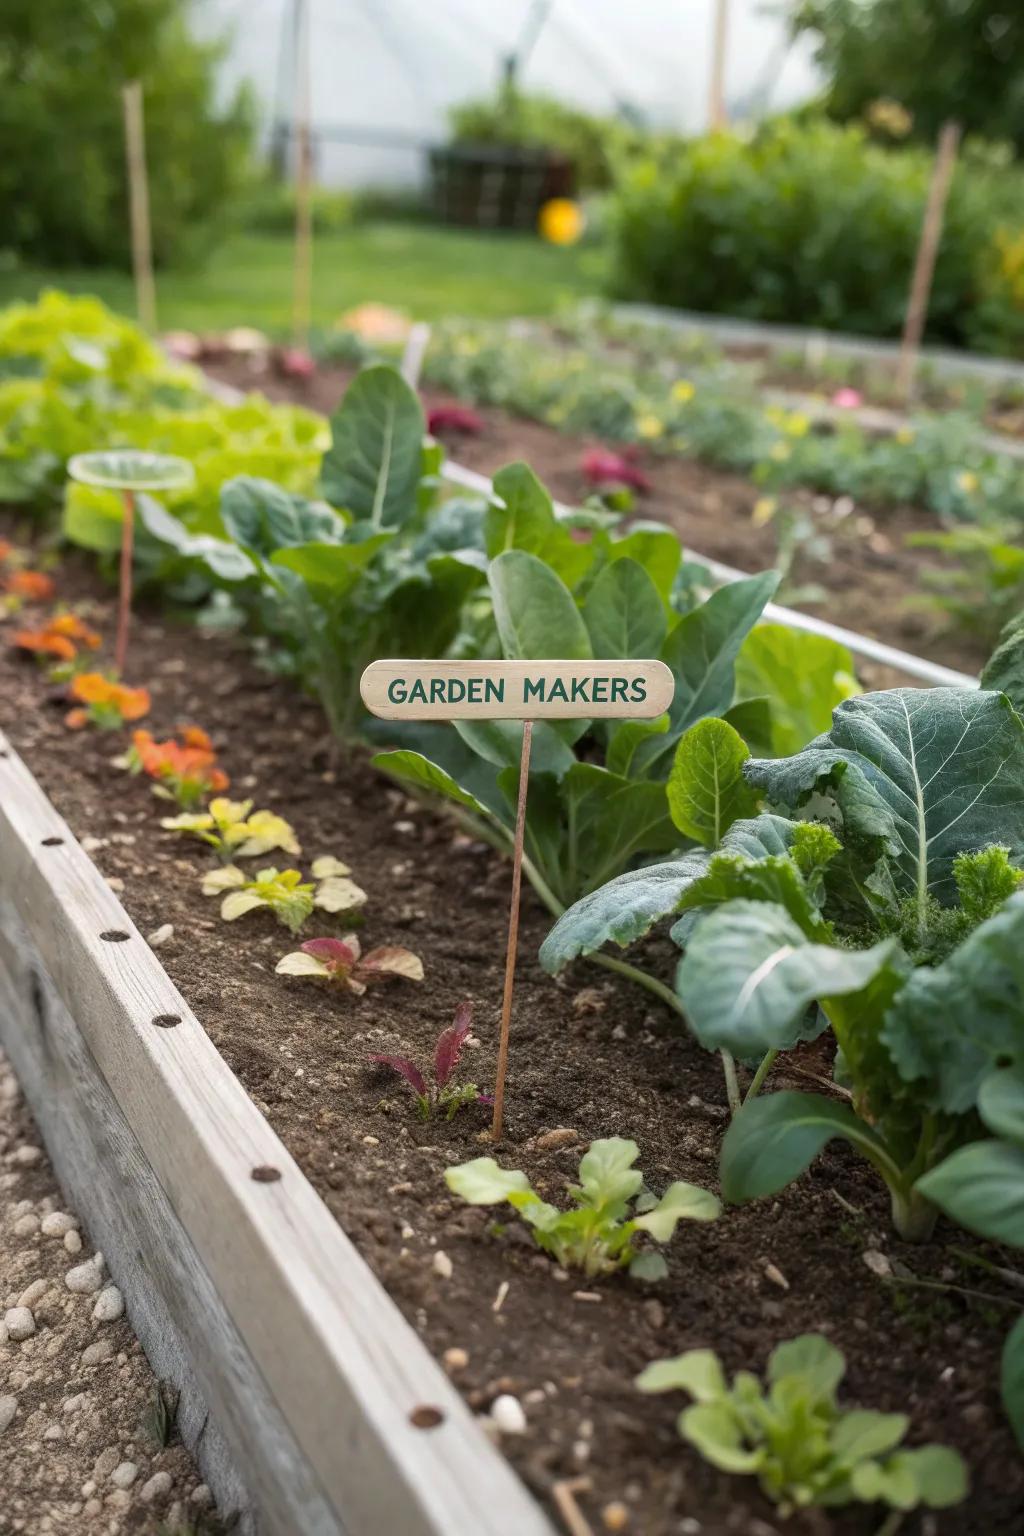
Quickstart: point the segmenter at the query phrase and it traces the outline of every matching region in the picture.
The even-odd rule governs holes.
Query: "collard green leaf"
[[[449,1188],[468,1203],[474,1205],[490,1205],[504,1202],[516,1194],[530,1193],[530,1183],[524,1172],[517,1170],[503,1170],[491,1157],[481,1157],[456,1167],[445,1169],[445,1180]]]
[[[670,710],[670,729],[664,742],[652,741],[637,756],[645,771],[652,774],[667,759],[680,735],[691,725],[707,715],[722,715],[733,702],[736,657],[742,643],[777,588],[779,576],[773,571],[731,583],[715,592],[697,608],[684,616],[670,633],[660,655],[676,676],[676,691]]]
[[[489,821],[494,819],[493,814],[480,800],[459,785],[450,774],[418,752],[405,749],[377,754],[371,761],[373,765],[397,780],[433,794],[439,794]]]
[[[496,557],[490,568],[489,579],[496,623],[504,654],[507,660],[589,659],[591,655],[590,640],[582,617],[569,590],[554,570],[538,557],[520,550],[510,550]]]
[[[695,1349],[673,1358],[653,1362],[642,1371],[635,1382],[640,1391],[650,1394],[676,1390],[685,1390],[698,1402],[712,1402],[727,1395],[728,1385],[718,1357],[709,1349]]]
[[[720,1170],[723,1196],[728,1203],[740,1203],[776,1193],[804,1172],[828,1141],[838,1136],[848,1140],[873,1161],[885,1160],[883,1143],[847,1105],[822,1095],[785,1091],[758,1097],[747,1103],[731,1122],[722,1144]]]
[[[679,908],[689,914],[703,908],[717,906],[739,899],[773,903],[784,909],[810,941],[822,943],[831,940],[831,927],[823,918],[792,858],[787,855],[770,855],[755,861],[733,853],[718,852],[711,860],[707,872],[692,884],[679,903]],[[684,925],[676,925],[671,932],[673,938],[682,948],[693,924],[688,918]]]
[[[605,551],[605,559],[612,562],[628,559],[640,565],[646,572],[664,603],[669,603],[682,557],[682,547],[676,534],[659,523],[641,521],[633,521],[628,532],[621,537],[610,540]]]
[[[1006,1067],[995,1072],[983,1082],[978,1099],[979,1113],[986,1126],[997,1135],[1024,1147],[1024,1072]]]
[[[605,766],[612,772],[627,776],[631,774],[634,757],[638,748],[651,737],[664,734],[669,727],[669,716],[665,714],[653,720],[628,719],[613,723],[610,731],[605,761]]]
[[[683,734],[677,745],[667,786],[668,803],[673,822],[681,832],[710,848],[718,847],[724,835],[737,819],[753,817],[757,809],[757,795],[744,778],[743,765],[749,756],[748,748],[733,727],[720,718],[711,717],[698,722]]]
[[[1024,615],[1018,615],[1005,625],[999,636],[999,642],[982,673],[981,683],[982,689],[1000,691],[1008,695],[1018,712],[1024,713]]]
[[[934,1109],[960,1114],[974,1107],[983,1083],[997,1066],[1014,1065],[1024,1070],[1024,891],[1010,897],[997,913],[975,929],[939,966],[917,968],[895,999],[885,1018],[883,1041],[905,1082],[922,1083],[923,1099]]]
[[[713,1221],[721,1214],[721,1203],[711,1192],[683,1181],[676,1181],[671,1185],[653,1208],[634,1219],[634,1225],[639,1229],[646,1231],[659,1243],[666,1243],[671,1239],[679,1220]]]
[[[1001,1388],[1004,1407],[1019,1446],[1024,1450],[1024,1315],[1014,1325],[1007,1337],[1003,1349],[1001,1361]]]
[[[402,526],[417,511],[417,492],[421,474],[425,419],[419,398],[395,368],[381,365],[362,370],[353,381],[331,419],[331,445],[323,459],[321,475],[323,493],[329,502],[378,528]]]
[[[561,781],[568,824],[569,893],[601,886],[637,854],[665,852],[679,842],[670,819],[664,789],[660,784],[623,778],[593,763],[575,762]]]
[[[270,563],[272,567],[282,567],[300,576],[314,598],[319,602],[335,603],[349,594],[356,586],[380,547],[390,539],[390,533],[380,533],[372,538],[356,544],[312,543],[283,548],[274,552]]]
[[[676,988],[695,1036],[707,1049],[725,1049],[742,1058],[758,1056],[770,1049],[787,1049],[820,1033],[825,1023],[817,1012],[807,1015],[811,1002],[861,990],[887,965],[899,946],[891,939],[862,952],[812,943],[785,909],[766,902],[738,900],[712,910],[692,934],[677,973]]]
[[[593,656],[605,659],[644,659],[658,656],[666,636],[668,625],[666,613],[658,592],[646,570],[633,559],[623,558],[606,565],[590,588],[583,606],[583,617],[590,636]]]
[[[517,721],[472,719],[453,722],[455,731],[472,751],[499,768],[512,767],[517,770],[521,759],[523,726]],[[551,773],[560,779],[576,762],[575,754],[562,737],[545,721],[536,721],[534,725],[531,742],[530,774]],[[518,772],[515,785],[518,791]]]
[[[770,700],[766,697],[754,697],[740,700],[731,706],[722,716],[736,730],[753,753],[770,757],[774,751],[772,736],[772,712]]]
[[[1024,856],[1024,725],[1003,694],[949,688],[891,690],[850,699],[837,708],[831,730],[796,755],[780,761],[752,760],[746,767],[747,778],[774,803],[796,810],[817,790],[826,790],[837,800],[845,823],[844,844],[853,836],[884,837],[892,851],[891,868],[900,890],[917,898],[923,917],[928,896],[950,905],[956,894],[952,863],[959,852],[995,843],[1007,846],[1014,861]]]
[[[192,534],[184,523],[172,514],[157,499],[140,493],[136,502],[136,511],[141,523],[149,534],[160,542],[169,546],[185,559],[195,559],[207,567],[212,574],[222,581],[238,582],[256,574],[257,566],[238,544],[204,534]]]
[[[625,873],[578,901],[560,918],[540,949],[540,962],[553,975],[578,956],[592,953],[608,941],[624,947],[646,934],[658,920],[678,910],[687,891],[708,869],[710,858],[705,849],[684,854],[678,859]],[[787,851],[796,824],[776,815],[762,814],[752,820],[735,823],[723,840],[723,848],[754,859]]]
[[[834,708],[857,692],[852,655],[846,647],[826,637],[771,623],[757,625],[744,640],[736,662],[736,691],[741,698],[767,697],[771,714],[771,752],[775,757],[796,753],[820,733],[828,730]]]
[[[293,494],[271,481],[251,476],[237,476],[222,485],[220,496],[220,515],[226,531],[242,548],[267,557],[277,549],[308,544],[340,543],[345,538],[345,521],[327,504]]]
[[[487,553],[493,559],[505,551],[518,550],[535,555],[544,562],[571,588],[575,587],[593,562],[593,551],[589,545],[577,542],[555,516],[551,497],[529,466],[520,461],[500,469],[493,478],[494,493],[503,506],[492,504],[486,515],[484,535]]]
[[[1024,1249],[1024,1148],[1004,1141],[988,1140],[972,1143],[959,1149],[917,1182],[916,1189],[960,1224],[984,1237]]]

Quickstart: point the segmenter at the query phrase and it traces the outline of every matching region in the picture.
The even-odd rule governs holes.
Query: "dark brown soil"
[[[983,644],[970,634],[943,628],[935,614],[917,602],[929,592],[924,573],[940,569],[944,562],[927,551],[906,547],[909,534],[938,529],[934,515],[911,507],[869,510],[848,505],[837,521],[834,498],[787,491],[784,502],[810,513],[817,531],[831,539],[831,558],[823,561],[797,555],[791,581],[826,589],[823,602],[802,602],[797,605],[839,625],[964,671],[978,672],[988,654]],[[637,497],[636,516],[660,520],[675,528],[688,550],[752,573],[772,566],[777,556],[776,533],[771,525],[756,527],[750,518],[761,491],[746,477],[701,462],[639,450],[636,461],[652,482],[651,493]],[[577,505],[589,492],[581,467],[583,455],[598,440],[561,433],[545,425],[487,407],[476,407],[485,429],[477,436],[453,435],[445,441],[451,456],[465,466],[490,475],[512,460],[525,459],[557,499]],[[294,400],[328,414],[337,406],[353,371],[323,367],[308,381],[283,380],[243,359],[210,366],[212,375],[239,388],[258,388],[273,398]],[[890,686],[895,679],[869,667],[858,668],[872,686]],[[423,397],[428,407],[451,403],[451,397],[426,389]]]
[[[973,1496],[960,1511],[907,1518],[903,1531],[921,1536],[1011,1536],[1024,1518],[1024,1470],[999,1406],[997,1357],[1016,1302],[1000,1281],[962,1270],[951,1249],[976,1245],[947,1225],[928,1246],[908,1247],[892,1237],[883,1188],[844,1148],[830,1149],[799,1184],[776,1200],[729,1211],[714,1225],[681,1227],[670,1249],[671,1278],[652,1288],[619,1277],[593,1285],[559,1273],[514,1224],[494,1235],[489,1213],[460,1206],[442,1182],[443,1167],[486,1152],[487,1111],[470,1108],[450,1122],[421,1123],[400,1083],[366,1063],[370,1051],[403,1051],[424,1062],[460,999],[472,999],[479,1047],[465,1052],[470,1072],[483,1089],[492,1084],[510,873],[498,856],[456,834],[446,818],[408,801],[356,755],[331,768],[319,709],[255,667],[240,639],[207,637],[142,614],[134,627],[128,679],[152,688],[151,730],[162,736],[184,720],[210,729],[236,792],[293,820],[308,862],[323,852],[345,858],[368,893],[364,942],[406,944],[423,956],[427,980],[341,998],[273,973],[276,960],[296,944],[262,912],[227,926],[198,886],[211,861],[202,847],[159,829],[165,808],[145,783],[110,766],[125,736],[66,730],[63,704],[36,668],[0,648],[0,722],[78,836],[103,840],[93,855],[145,936],[171,922],[174,936],[157,952],[218,1048],[433,1352],[465,1349],[469,1362],[454,1374],[470,1405],[483,1412],[501,1391],[521,1397],[530,1429],[503,1446],[533,1490],[548,1500],[554,1481],[581,1474],[592,1479],[580,1502],[596,1531],[609,1501],[626,1501],[633,1535],[767,1536],[781,1525],[752,1482],[717,1474],[675,1435],[682,1399],[639,1397],[631,1382],[646,1362],[704,1344],[718,1349],[729,1368],[761,1369],[774,1343],[810,1329],[824,1330],[847,1355],[849,1400],[912,1414],[912,1440],[953,1443],[971,1463]],[[557,1200],[589,1138],[621,1133],[639,1141],[642,1167],[656,1191],[678,1177],[714,1187],[725,1112],[720,1070],[647,995],[583,963],[559,983],[542,974],[534,958],[548,923],[529,891],[524,900],[503,1163],[526,1170],[540,1191]],[[109,638],[114,627],[110,593],[77,556],[58,573],[62,598],[79,600]],[[870,1536],[880,1524],[877,1510],[795,1517],[786,1528],[812,1536]],[[954,1281],[992,1295],[992,1302],[878,1278],[864,1259],[874,1249],[922,1280]],[[653,945],[648,961],[669,975],[669,946]],[[537,1142],[557,1127],[576,1133],[555,1149]],[[318,912],[303,937],[332,932],[330,919]],[[452,1261],[451,1278],[440,1278],[432,1262],[439,1249]]]

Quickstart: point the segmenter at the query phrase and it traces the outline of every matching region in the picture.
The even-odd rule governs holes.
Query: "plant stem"
[[[1018,1289],[1024,1289],[1024,1275],[1002,1266],[993,1263],[980,1255],[976,1255],[952,1246],[948,1251],[967,1265],[978,1267],[1002,1280],[1006,1284]]]
[[[731,1053],[723,1048],[720,1053],[725,1081],[727,1097],[730,1113],[734,1117],[738,1114],[742,1106],[736,1071],[735,1061]]]
[[[115,668],[119,679],[123,681],[127,655],[132,593],[134,529],[135,501],[133,492],[125,489],[122,493],[122,527],[120,564],[118,617],[115,650]]]
[[[1019,1310],[1019,1303],[1013,1298],[999,1296],[950,1283],[909,1276],[898,1275],[887,1280],[888,1284],[895,1286],[911,1286],[955,1294],[990,1305],[1001,1306]]]
[[[765,1054],[755,1072],[743,1100],[744,1105],[757,1096],[775,1060],[779,1053],[778,1049],[770,1049]]]
[[[890,1185],[893,1224],[898,1235],[908,1242],[924,1242],[930,1240],[938,1215],[937,1208],[923,1196],[905,1183]]]
[[[877,1531],[876,1536],[895,1536],[903,1522],[904,1512],[899,1510],[891,1510]]]
[[[681,1001],[669,987],[655,976],[603,952],[598,951],[583,957],[587,960],[621,975],[643,987],[661,1000],[680,1017],[686,1019]]]

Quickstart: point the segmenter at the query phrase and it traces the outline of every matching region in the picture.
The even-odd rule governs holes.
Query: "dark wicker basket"
[[[432,205],[440,222],[478,228],[536,230],[539,211],[546,201],[558,197],[572,197],[575,189],[575,167],[571,160],[552,151],[504,145],[457,143],[434,148],[429,153]]]

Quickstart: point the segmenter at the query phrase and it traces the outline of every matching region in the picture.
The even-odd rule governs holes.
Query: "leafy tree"
[[[1024,10],[1017,0],[796,0],[791,12],[794,31],[812,33],[818,38],[816,56],[829,78],[827,104],[830,114],[840,119],[860,116],[872,102],[891,97],[912,113],[914,136],[933,142],[943,122],[954,120],[967,131],[1024,145]]]
[[[223,45],[196,40],[189,31],[190,0],[103,0],[103,4],[84,4],[79,0],[5,0],[0,38],[0,207],[5,210],[0,245],[56,265],[128,263],[129,241],[121,85],[137,77],[143,82],[154,252],[159,263],[179,258],[222,216],[245,170],[252,115],[246,93],[240,92],[222,109],[215,104],[215,74]]]

